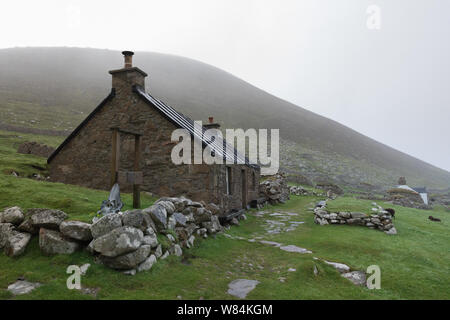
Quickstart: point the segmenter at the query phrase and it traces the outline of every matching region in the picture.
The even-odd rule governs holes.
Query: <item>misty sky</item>
[[[193,58],[221,68],[275,95],[317,113],[333,119],[379,141],[450,171],[450,0],[281,0],[243,0],[85,1],[14,1],[2,2],[0,9],[0,48],[31,46],[72,46],[169,53]],[[381,11],[380,29],[369,29],[367,7],[375,4]]]

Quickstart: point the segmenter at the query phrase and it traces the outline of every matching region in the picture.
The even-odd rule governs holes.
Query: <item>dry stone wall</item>
[[[195,202],[185,198],[160,198],[151,207],[115,213],[99,217],[95,217],[91,223],[67,220],[68,216],[60,210],[48,209],[30,209],[26,214],[18,207],[9,208],[0,213],[0,246],[8,256],[19,256],[23,254],[32,236],[38,236],[40,250],[44,255],[69,254],[81,249],[85,249],[93,255],[96,261],[110,268],[122,271],[132,275],[140,271],[148,270],[160,259],[164,259],[170,255],[182,256],[183,249],[192,247],[196,238],[205,238],[212,234],[222,231],[223,227],[219,221],[220,208],[213,203]]]

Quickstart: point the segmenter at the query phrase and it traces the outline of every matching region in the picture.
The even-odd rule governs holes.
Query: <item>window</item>
[[[227,194],[230,195],[232,194],[232,168],[230,167],[226,167],[226,186]]]

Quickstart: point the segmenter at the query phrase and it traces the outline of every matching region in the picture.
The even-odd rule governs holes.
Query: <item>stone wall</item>
[[[272,176],[267,177],[264,181],[261,182],[259,188],[260,196],[266,198],[270,204],[285,203],[289,198],[290,192],[289,187],[287,184],[286,175],[283,173],[279,173]]]
[[[314,218],[314,223],[322,225],[327,225],[332,224],[339,225],[348,224],[346,225],[364,226],[373,229],[377,229],[383,231],[387,234],[393,235],[397,233],[392,220],[393,217],[391,213],[385,210],[381,207],[375,204],[371,214],[359,212],[329,212],[326,208],[326,201],[321,201],[314,210],[315,217]]]
[[[43,255],[70,254],[83,249],[94,255],[95,261],[108,267],[130,274],[150,269],[157,260],[164,259],[170,255],[182,256],[184,248],[193,247],[196,238],[205,238],[223,230],[223,226],[219,222],[220,208],[212,203],[207,205],[203,202],[195,202],[186,198],[160,198],[149,208],[116,213],[94,218],[92,224],[78,221],[67,220],[67,215],[60,210],[48,209],[30,209],[26,214],[18,207],[9,208],[0,214],[0,246],[8,256],[19,256],[23,254],[32,236],[39,236],[39,246]],[[234,218],[233,224],[239,223]]]

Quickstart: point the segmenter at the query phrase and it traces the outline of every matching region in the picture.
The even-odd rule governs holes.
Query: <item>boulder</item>
[[[77,240],[84,241],[88,241],[92,240],[91,226],[90,224],[78,221],[65,221],[60,224],[60,231],[64,236]]]
[[[18,295],[27,294],[34,290],[35,289],[41,286],[41,284],[39,283],[33,283],[26,281],[22,280],[18,280],[18,281],[8,286],[7,290],[13,294],[14,295]]]
[[[25,219],[17,228],[18,231],[29,233],[33,235],[35,235],[39,233],[39,228],[34,226],[30,218],[25,218]]]
[[[143,262],[137,267],[137,271],[139,272],[143,271],[147,271],[151,269],[154,264],[157,260],[156,256],[152,254]]]
[[[173,245],[170,249],[170,254],[177,256],[182,256],[182,251],[181,247],[177,244]]]
[[[104,256],[100,256],[100,260],[107,266],[114,269],[126,270],[134,268],[147,259],[151,251],[151,247],[148,245],[143,245],[133,251],[126,254],[114,257]]]
[[[362,286],[366,284],[366,275],[364,272],[360,271],[351,271],[353,272],[349,272],[342,274],[342,276],[350,281],[354,284],[357,285]]]
[[[144,213],[149,214],[151,218],[155,224],[157,231],[162,231],[167,229],[167,213],[165,207],[161,205],[157,204],[155,204],[150,207],[143,210]]]
[[[222,209],[221,211],[220,207],[213,203],[209,203],[206,207],[207,210],[211,211],[212,215],[220,215],[222,213]]]
[[[39,209],[30,209],[27,213],[31,215],[31,222],[34,227],[39,228],[51,229],[55,230],[59,230],[59,225],[67,218],[67,214],[62,211],[54,209],[43,209],[37,208]]]
[[[159,242],[158,241],[157,236],[155,232],[152,228],[148,228],[144,233],[143,244],[149,245],[153,248],[157,247]]]
[[[141,246],[144,236],[142,231],[138,229],[127,226],[123,226],[115,229],[108,233],[101,236],[93,241],[92,246],[93,250],[105,256],[110,257],[115,257],[134,251]]]
[[[40,248],[43,253],[48,255],[57,254],[71,254],[76,251],[79,247],[78,243],[67,239],[63,237],[61,233],[56,231],[43,228],[41,228],[39,234],[39,244]]]
[[[13,230],[11,234],[6,242],[4,249],[5,254],[11,257],[15,257],[21,255],[25,250],[31,238],[31,234],[27,233],[23,233],[15,231],[14,232]]]
[[[155,229],[156,227],[150,216],[146,213],[145,214],[142,210],[136,209],[137,210],[126,211],[122,216],[122,222],[123,226],[129,226],[137,228],[143,231],[144,231],[149,228],[151,228]]]
[[[10,223],[14,225],[18,225],[22,223],[24,219],[24,215],[20,207],[15,206],[7,209],[4,211],[1,217],[1,221],[0,222],[5,223]]]
[[[106,215],[102,217],[96,221],[91,225],[91,232],[94,239],[102,236],[112,231],[113,230],[122,226],[122,222],[121,215],[118,213],[114,213],[112,214]]]
[[[168,201],[158,201],[155,203],[165,208],[166,210],[167,215],[170,216],[174,213],[176,209],[174,204],[172,202]]]
[[[156,258],[160,258],[162,255],[162,247],[160,243],[155,251],[155,254]]]
[[[386,234],[391,235],[396,235],[397,233],[397,231],[395,227],[393,227],[387,231],[385,231]]]
[[[14,229],[14,226],[10,223],[0,223],[0,248],[3,248],[6,244],[9,238],[12,234]]]
[[[196,211],[195,210],[194,219],[197,224],[204,222],[207,222],[211,220],[211,212],[208,210],[202,207],[198,207]]]
[[[172,217],[174,218],[176,223],[176,227],[186,227],[187,219],[182,213],[176,212],[174,212]]]

